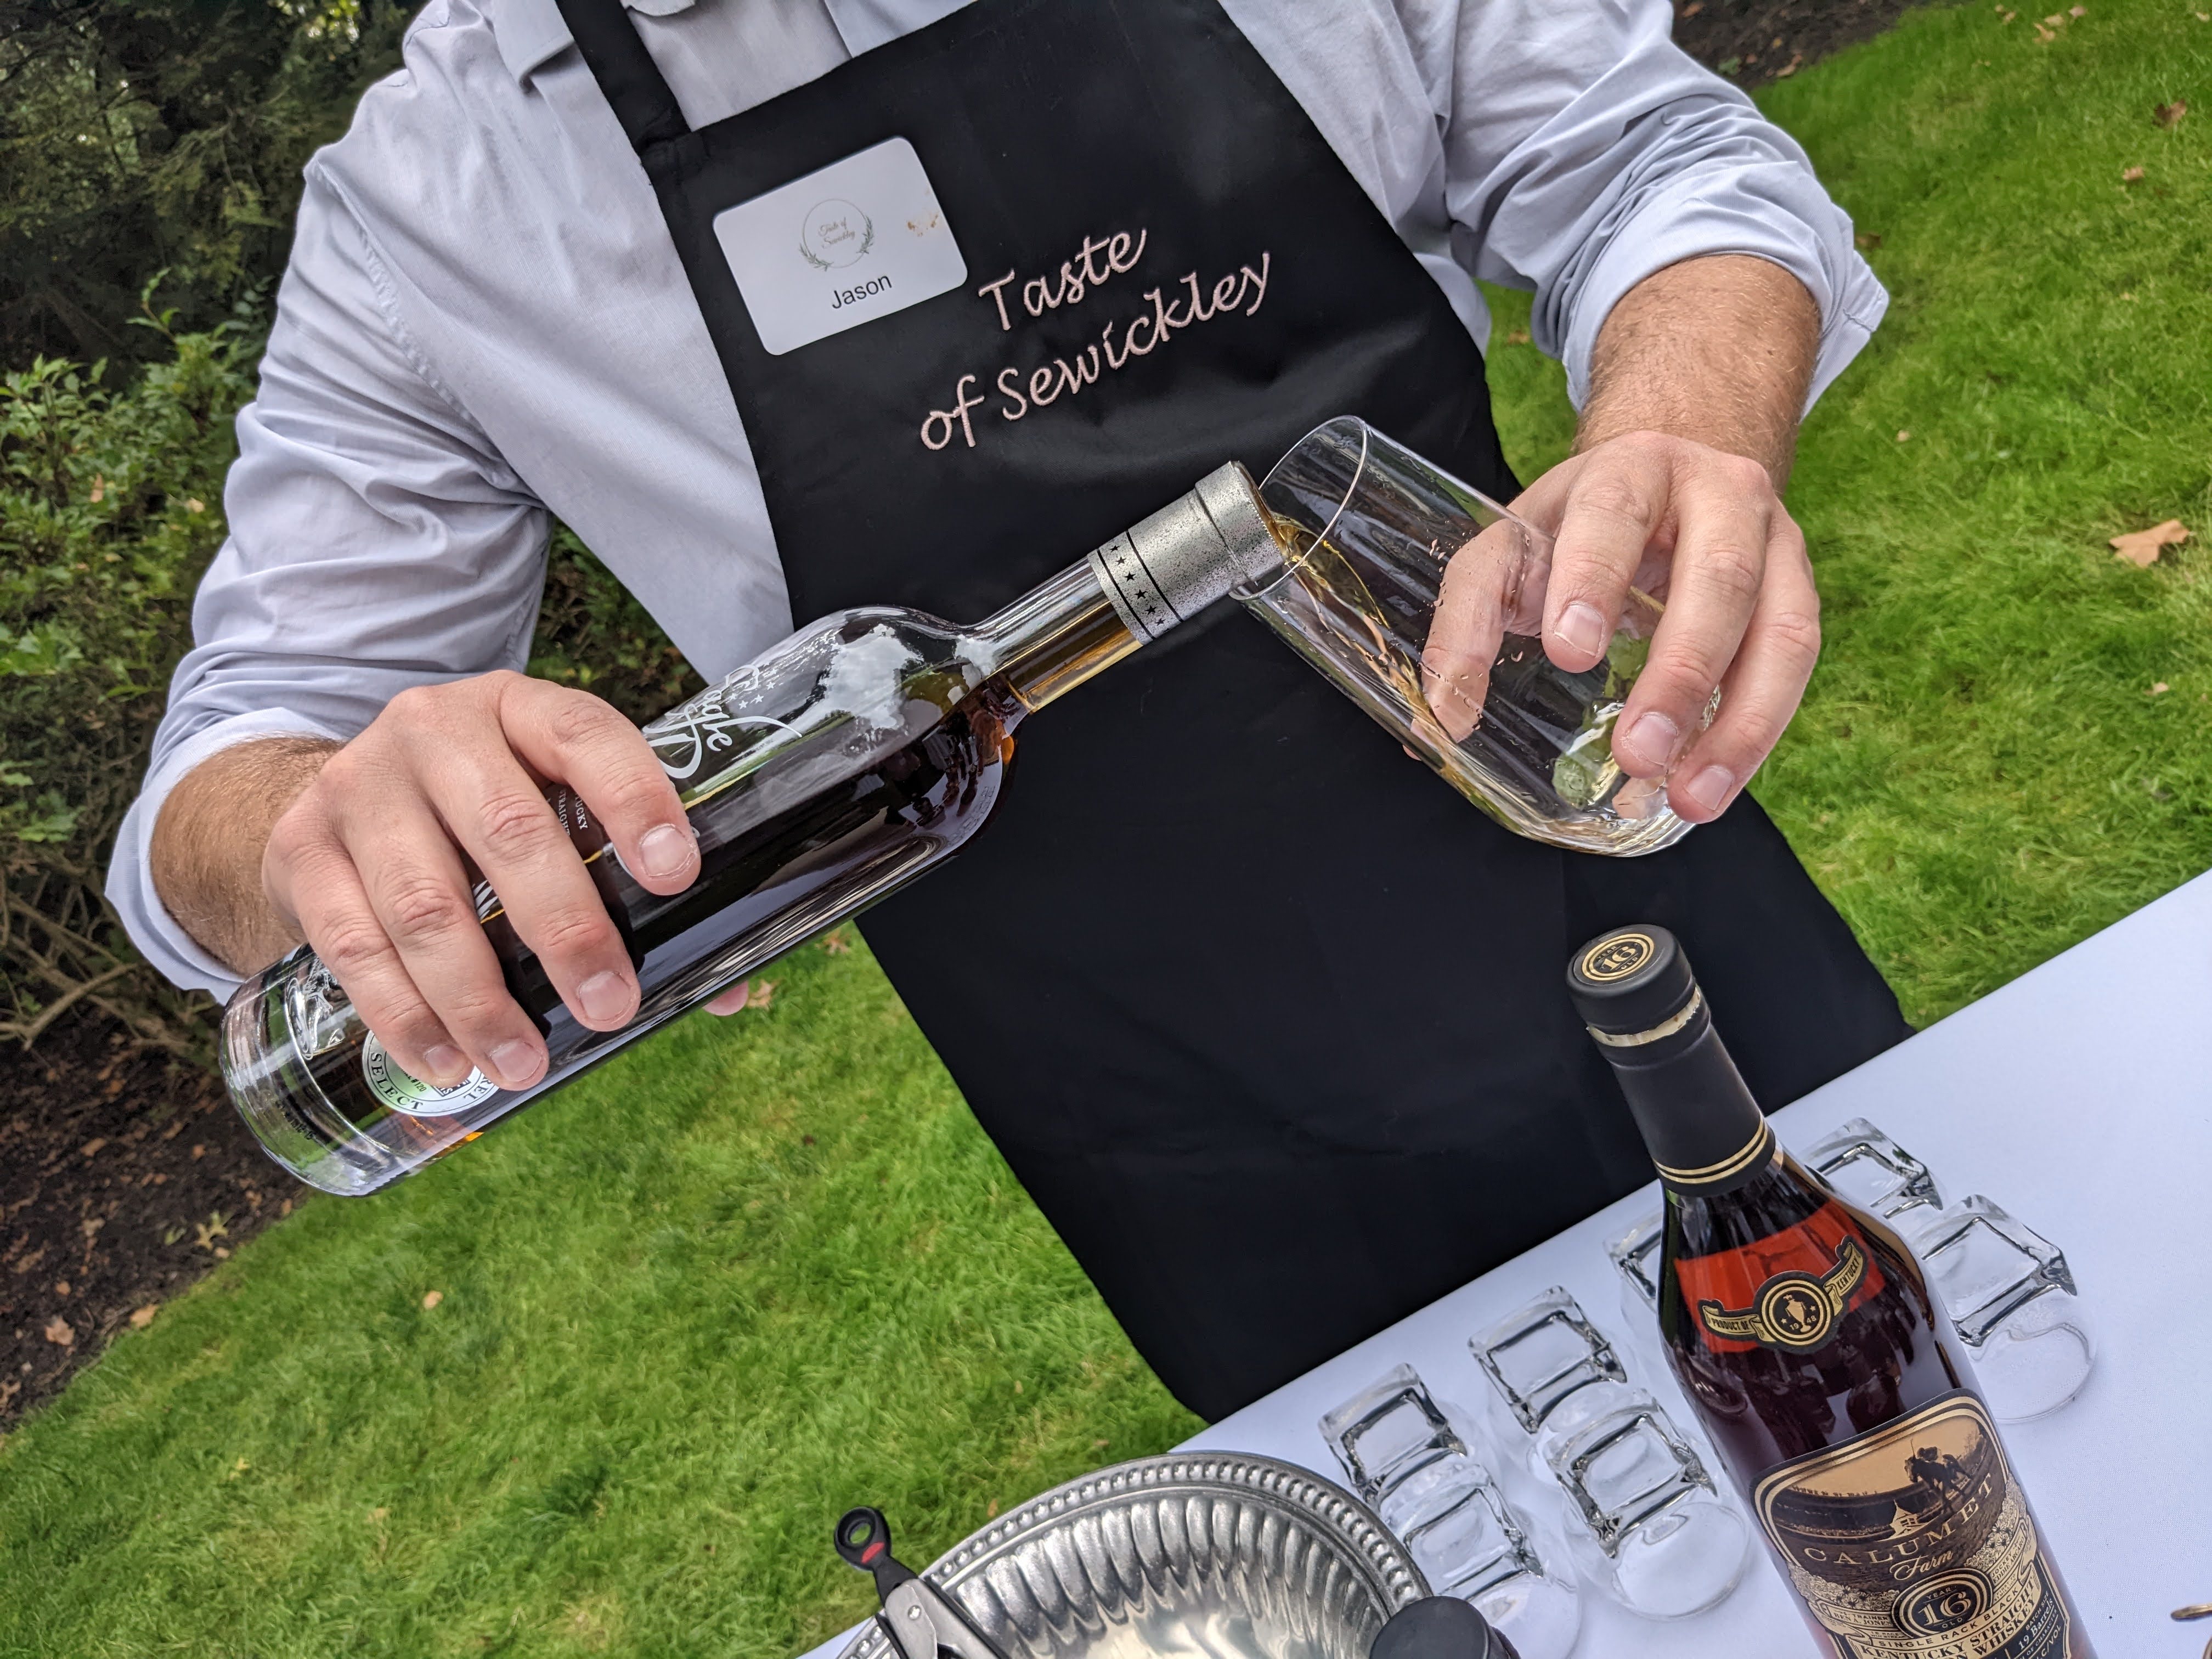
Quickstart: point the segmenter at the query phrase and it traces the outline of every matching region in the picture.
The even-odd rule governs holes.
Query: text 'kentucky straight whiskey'
[[[1824,1646],[1837,1659],[2094,1659],[2092,1650],[1946,1316],[1898,1236],[1811,1178],[1778,1144],[1715,1032],[1711,1013],[1675,939],[1656,926],[1607,933],[1575,955],[1568,987],[1590,1031],[1611,1062],[1662,1180],[1666,1202],[1658,1316],[1672,1364]]]

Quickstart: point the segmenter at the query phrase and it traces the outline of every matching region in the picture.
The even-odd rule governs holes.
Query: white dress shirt
[[[350,737],[403,688],[526,664],[540,596],[550,515],[570,524],[711,681],[789,631],[794,620],[744,427],[650,185],[551,0],[431,0],[406,33],[403,67],[365,94],[348,135],[312,159],[257,398],[237,418],[240,452],[225,489],[230,535],[204,580],[147,781],[120,833],[107,889],[136,944],[173,981],[226,996],[238,981],[179,927],[153,890],[147,852],[158,809],[177,780],[221,747],[274,733]],[[1534,342],[1562,359],[1579,404],[1597,331],[1616,301],[1648,274],[1685,258],[1727,252],[1765,256],[1803,281],[1823,318],[1815,396],[1869,338],[1887,301],[1798,145],[1669,43],[1669,0],[1224,0],[1224,7],[1434,279],[1479,343],[1489,331],[1476,276],[1534,292]],[[963,0],[628,0],[635,22],[695,126],[750,108],[955,9]]]

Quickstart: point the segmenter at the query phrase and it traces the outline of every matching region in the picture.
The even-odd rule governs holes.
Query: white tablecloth
[[[1948,1200],[1984,1192],[2063,1249],[2100,1330],[2098,1368],[2081,1395],[2051,1418],[2004,1428],[2004,1437],[2102,1659],[2196,1659],[2209,1626],[2172,1623],[2170,1609],[2212,1598],[2212,875],[2200,878],[1776,1115],[1784,1143],[1802,1146],[1849,1117],[1869,1117],[1935,1169]],[[1643,1333],[1627,1332],[1604,1242],[1656,1206],[1655,1185],[1559,1235],[1202,1432],[1188,1446],[1261,1452],[1342,1479],[1316,1425],[1322,1413],[1398,1363],[1411,1363],[1439,1397],[1480,1412],[1486,1387],[1465,1346],[1468,1334],[1550,1285],[1564,1285],[1624,1347],[1632,1380],[1653,1390],[1686,1427],[1691,1416]],[[1715,1611],[1676,1624],[1650,1623],[1589,1592],[1577,1659],[1780,1658],[1814,1651],[1789,1592],[1761,1550],[1741,1588]],[[843,1636],[806,1657],[835,1654]]]

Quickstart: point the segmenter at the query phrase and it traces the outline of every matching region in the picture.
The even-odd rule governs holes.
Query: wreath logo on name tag
[[[855,204],[842,198],[830,198],[816,204],[802,218],[799,252],[808,263],[823,272],[850,266],[866,256],[874,245],[875,229],[872,217]]]

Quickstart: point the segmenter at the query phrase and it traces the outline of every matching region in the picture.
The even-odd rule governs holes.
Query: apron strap
[[[624,0],[557,0],[558,9],[569,27],[573,40],[641,160],[655,147],[688,135],[691,131],[673,93],[628,16]]]

